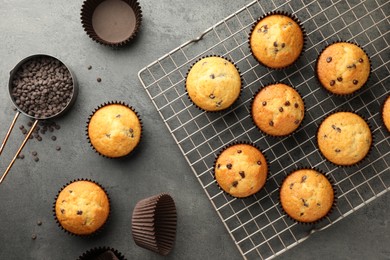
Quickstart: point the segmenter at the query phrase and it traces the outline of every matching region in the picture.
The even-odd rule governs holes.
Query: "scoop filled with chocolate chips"
[[[39,120],[45,120],[54,118],[62,115],[67,112],[74,103],[78,94],[78,85],[75,77],[69,69],[60,61],[56,58],[48,55],[38,54],[26,58],[19,62],[11,72],[8,87],[11,100],[17,109],[15,116],[0,148],[0,155],[3,150],[11,132],[18,118],[21,113],[35,120],[13,159],[0,179],[1,184],[21,151],[27,142],[37,125]]]

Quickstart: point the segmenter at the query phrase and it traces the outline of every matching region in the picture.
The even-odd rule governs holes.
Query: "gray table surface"
[[[230,1],[160,1],[142,0],[143,21],[141,32],[130,46],[121,50],[113,50],[91,41],[82,30],[79,16],[82,1],[50,1],[2,0],[0,10],[0,80],[2,84],[0,94],[0,138],[4,136],[14,114],[7,90],[9,71],[24,57],[38,53],[45,53],[58,57],[74,71],[79,82],[80,92],[77,102],[70,112],[55,121],[62,126],[55,134],[58,140],[53,142],[46,133],[42,142],[35,140],[29,141],[23,152],[26,158],[17,161],[6,180],[0,187],[0,259],[75,259],[85,251],[93,247],[105,245],[118,249],[129,259],[158,259],[163,257],[136,246],[131,237],[131,215],[136,202],[143,198],[163,192],[169,192],[176,201],[178,213],[177,239],[173,250],[167,259],[241,259],[240,254],[205,194],[148,97],[137,76],[139,70],[184,42],[197,36],[204,30],[251,1],[244,0]],[[280,256],[279,259],[390,259],[390,225],[389,221],[390,197],[388,193],[322,232],[316,233],[309,239]],[[86,239],[71,236],[63,232],[54,221],[52,207],[56,193],[64,184],[76,178],[88,178],[98,181],[107,189],[112,201],[112,212],[111,219],[104,231],[96,237]],[[144,137],[139,148],[131,157],[124,160],[109,160],[101,157],[92,151],[85,137],[85,127],[88,116],[95,107],[109,100],[122,100],[132,105],[141,115],[144,125]],[[1,156],[0,171],[4,170],[22,140],[20,129],[15,129],[7,147]],[[34,163],[31,154],[34,150],[38,152],[40,161]],[[29,120],[22,115],[17,125],[26,124]],[[62,151],[55,151],[55,145],[61,145]],[[102,82],[97,84],[96,77],[102,77]],[[33,234],[38,235],[36,240],[30,239]],[[43,221],[39,227],[36,221]],[[90,64],[93,68],[88,70]]]

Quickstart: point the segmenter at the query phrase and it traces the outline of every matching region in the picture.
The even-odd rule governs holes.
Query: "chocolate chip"
[[[261,161],[257,161],[258,166],[259,165],[262,165]]]
[[[290,190],[291,188],[292,190],[294,183],[291,183],[289,186]]]
[[[358,84],[358,80],[353,80],[353,84],[356,85]]]
[[[335,149],[336,154],[337,153],[341,152],[341,150],[339,149]]]
[[[114,117],[119,118],[122,116],[119,114]]]
[[[240,153],[238,154],[242,153],[242,150],[237,150],[237,153]]]
[[[303,198],[302,197],[303,206],[308,207],[309,206]]]
[[[21,130],[25,129],[24,128],[24,125],[20,125],[19,128]]]
[[[240,171],[239,173],[242,178],[245,178],[245,172],[244,171]]]
[[[326,134],[322,137],[327,138],[327,135]]]
[[[288,101],[287,101],[283,104],[286,106],[290,106],[290,102]]]
[[[214,99],[216,97],[212,94],[210,94],[209,97],[210,99]]]
[[[266,25],[262,25],[258,31],[260,34],[260,32],[267,33],[268,29],[268,26]]]
[[[354,64],[350,65],[348,65],[347,68],[349,69],[356,68],[356,65]]]
[[[52,136],[51,138],[54,142],[55,141],[57,140],[56,136]]]
[[[303,177],[302,175],[301,182],[302,183],[304,183],[306,181],[307,177],[305,174]]]
[[[269,123],[270,126],[273,126],[274,124],[275,123],[271,120]]]
[[[51,127],[48,127],[49,132],[54,132],[54,128],[50,126]]]
[[[316,204],[317,206],[321,206],[321,204],[319,203]]]
[[[326,60],[327,63],[330,63],[332,61],[332,57],[327,57]]]
[[[37,221],[37,225],[40,226],[42,225],[42,221]]]
[[[282,43],[281,46],[283,49],[285,47],[285,43]]]
[[[359,60],[360,63],[363,63],[363,59],[361,57]]]
[[[335,81],[333,80],[330,81],[330,86],[334,86],[335,85]]]
[[[283,108],[281,106],[279,109],[280,112],[283,112]]]
[[[230,164],[227,164],[226,166],[229,170],[232,169],[232,164],[228,163]]]
[[[61,213],[64,214],[65,212],[65,210],[64,209],[60,209]]]
[[[297,119],[293,122],[297,125],[298,125],[300,121]]]
[[[337,81],[341,82],[343,80],[342,77],[338,77],[337,80]]]
[[[219,169],[221,165],[222,164],[218,164],[217,167]]]
[[[233,187],[237,187],[238,183],[238,181],[234,181],[232,184]]]
[[[22,154],[19,154],[18,158],[23,159],[26,157]]]
[[[98,81],[100,83],[102,80],[99,76],[97,79],[97,83]]]
[[[267,104],[266,100],[265,102],[264,100],[262,103],[263,106],[266,106]]]
[[[56,146],[56,150],[59,151],[61,150],[61,147],[60,146]]]
[[[92,66],[90,64],[88,67],[88,70],[91,70],[92,68]]]
[[[37,235],[35,234],[34,234],[31,236],[32,240],[36,240],[37,239]]]
[[[294,106],[296,108],[298,108],[299,107],[298,103],[295,103]]]
[[[78,210],[77,213],[77,215],[82,215],[83,211],[82,210]]]
[[[336,127],[336,131],[340,133],[341,133],[341,129],[338,127]]]
[[[274,48],[275,47],[279,46],[278,45],[276,41],[273,43]]]
[[[33,123],[30,121],[26,124],[30,127],[32,127]]]
[[[38,141],[42,141],[42,137],[40,136],[38,136],[37,139]]]
[[[104,135],[108,138],[110,138],[111,134],[106,134]]]
[[[39,158],[38,157],[34,157],[34,161],[37,162],[39,161]]]
[[[301,211],[300,216],[303,216],[305,214],[302,212]]]
[[[74,191],[70,190],[69,189],[69,193],[72,193]]]
[[[59,124],[58,126],[57,124],[53,127],[58,130],[61,128]]]
[[[25,136],[27,134],[27,130],[25,129],[23,129],[22,132]]]
[[[33,156],[37,156],[37,152],[35,151],[33,151],[32,154]]]
[[[222,100],[221,100],[216,103],[216,107],[220,107],[222,102]]]
[[[215,77],[214,73],[213,75],[212,73],[210,76],[211,79],[214,79]]]

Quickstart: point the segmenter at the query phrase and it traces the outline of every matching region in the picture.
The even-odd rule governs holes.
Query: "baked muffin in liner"
[[[161,255],[168,255],[173,247],[176,235],[177,217],[176,207],[173,199],[169,194],[163,193],[142,200],[137,203],[133,211],[132,220],[132,235],[134,240],[137,245],[144,248],[155,252]]]
[[[142,13],[140,5],[137,0],[84,0],[81,10],[81,22],[84,30],[91,39],[101,44],[115,48],[124,46],[133,40],[139,31],[142,19]]]
[[[57,224],[64,232],[74,236],[85,237],[95,236],[96,235],[100,233],[106,225],[110,217],[111,209],[110,197],[109,196],[105,188],[97,182],[94,181],[90,179],[79,178],[69,182],[62,187],[58,192],[55,198],[53,205],[53,215]],[[60,213],[56,211],[56,203],[62,191],[66,188],[71,184],[80,181],[85,181],[93,183],[100,187],[103,190],[107,197],[109,210],[108,214],[105,220],[101,225],[101,226],[94,231],[90,233],[82,234],[77,234],[68,230],[64,227],[61,224],[58,218],[57,217],[57,213]],[[82,215],[83,212],[77,212],[77,215]]]
[[[203,111],[211,113],[221,112],[225,111],[234,105],[237,101],[240,98],[243,87],[243,79],[240,71],[237,65],[231,60],[230,59],[220,55],[206,55],[196,60],[191,66],[187,72],[186,77],[186,81],[185,85],[186,89],[186,93],[189,100],[197,108],[201,111]],[[211,57],[218,57],[223,59],[232,64],[236,69],[240,77],[240,82],[241,84],[239,93],[233,102],[228,106],[226,108],[213,110],[207,109],[201,107],[192,100],[187,88],[187,81],[189,74],[196,64],[197,64],[206,58],[210,58]],[[218,95],[213,92],[211,92],[208,97],[208,98],[212,100],[220,98],[218,96]],[[213,80],[218,77],[213,74],[210,75],[210,80]],[[218,102],[222,102],[221,99],[220,101],[216,102],[216,106],[221,105],[221,103],[218,104]]]
[[[367,84],[370,79],[372,70],[372,63],[369,56],[365,50],[358,44],[354,42],[350,41],[335,41],[323,48],[317,58],[315,68],[315,72],[316,78],[320,85],[324,89],[329,93],[336,96],[343,97],[350,97],[355,94],[362,90]],[[370,66],[367,79],[362,84],[357,80],[353,80],[352,83],[353,85],[361,84],[359,88],[349,93],[336,93],[340,91],[333,90],[336,92],[331,91],[330,88],[338,83],[343,81],[342,77],[335,76],[332,80],[329,81],[329,87],[326,87],[321,80],[319,73],[319,63],[320,59],[326,50],[332,45],[338,43],[345,43],[352,44],[358,47],[363,51],[367,58]],[[347,71],[352,71],[357,69],[357,64],[364,62],[364,59],[361,58],[354,63],[348,64],[346,66]],[[326,63],[332,63],[334,57],[324,57]]]
[[[259,192],[265,186],[269,173],[269,164],[266,155],[253,143],[245,141],[236,141],[227,145],[221,149],[214,162],[214,178],[220,190],[221,190],[230,197],[241,199],[249,197]],[[260,152],[260,158],[256,159],[252,158],[254,154],[250,153],[246,154],[247,158],[253,161],[251,164],[241,165],[242,161],[237,159],[235,161],[231,158],[236,157],[244,154],[240,147],[242,146],[250,146],[251,150],[253,148]],[[219,157],[229,150],[229,153],[233,152],[224,164]],[[217,171],[222,172],[228,173],[220,176],[225,176],[227,180],[218,180]],[[258,182],[254,183],[251,181],[247,181],[249,178],[252,179],[254,174],[257,174],[259,179],[257,179]],[[230,151],[232,147],[237,147],[237,151]],[[239,191],[237,187],[243,187],[243,191]],[[259,167],[259,169],[253,172],[254,167]],[[225,190],[229,186],[231,190]],[[250,171],[251,176],[247,175]],[[230,170],[233,174],[229,174]],[[228,186],[225,182],[229,182]],[[223,186],[226,186],[224,190]]]
[[[125,256],[117,250],[111,247],[103,246],[101,247],[96,247],[88,250],[78,257],[77,260],[126,260]]]
[[[383,101],[382,106],[381,112],[382,118],[383,123],[385,128],[386,128],[388,133],[390,133],[390,94],[388,94],[386,99]]]
[[[269,12],[258,18],[253,24],[249,34],[248,41],[249,48],[251,52],[253,57],[262,65],[267,68],[274,70],[282,70],[287,68],[291,66],[297,62],[302,55],[306,48],[306,44],[307,38],[306,31],[302,23],[298,18],[298,17],[292,14],[285,11],[276,10],[276,11]],[[289,63],[279,67],[273,67],[266,64],[259,59],[255,54],[252,49],[251,43],[251,39],[257,25],[264,19],[273,15],[280,15],[285,16],[290,18],[300,27],[302,34],[303,39],[302,40],[302,48],[299,55],[293,60]],[[275,41],[272,47],[274,48],[274,53],[276,54],[282,49],[286,47],[287,43],[279,43]],[[260,28],[256,29],[263,33],[267,33],[269,28],[265,25]]]
[[[102,104],[95,108],[88,118],[86,125],[86,135],[88,142],[93,150],[98,154],[103,157],[113,159],[122,158],[128,156],[133,153],[133,152],[139,145],[141,141],[143,134],[143,126],[142,121],[138,112],[131,106],[121,101],[110,101]],[[101,109],[102,108],[109,105],[121,105],[130,109],[137,116],[140,126],[139,124],[140,130],[140,135],[138,141],[132,150],[131,149],[128,153],[121,156],[111,156],[107,154],[104,154],[94,147],[93,143],[91,140],[89,133],[89,127],[91,120],[95,113]],[[138,133],[129,132],[129,134],[133,135],[133,136],[137,134]]]
[[[289,85],[283,82],[275,82],[266,85],[258,90],[253,96],[251,100],[251,118],[252,122],[264,135],[272,137],[288,137],[292,135],[299,130],[302,126],[305,119],[306,109],[306,105],[301,93],[296,89]],[[293,123],[296,124],[296,128],[292,131],[288,133],[284,134],[276,135],[278,134],[273,134],[262,129],[256,122],[253,115],[254,106],[254,102],[259,93],[263,91],[268,88],[278,84],[282,84],[289,87],[300,96],[302,102],[298,101],[299,102],[292,102],[291,100],[287,100],[282,104],[280,104],[278,109],[274,111],[274,115],[276,113],[281,114],[285,113],[285,110],[290,108],[299,109],[303,106],[303,116],[299,119],[295,119]],[[271,127],[277,127],[272,119],[268,124]],[[263,101],[261,105],[265,107],[268,105],[267,101]],[[269,101],[274,103],[278,100],[271,97]],[[289,116],[280,124],[286,124],[286,120],[290,121]],[[287,126],[281,126],[280,128],[285,129]]]
[[[279,188],[279,202],[281,210],[293,221],[303,224],[317,224],[329,216],[336,207],[337,194],[334,182],[332,179],[317,168],[309,168],[301,167],[294,170],[286,176]],[[326,189],[330,190],[329,199],[328,197],[316,198],[311,198],[312,194],[316,194],[313,189],[323,190],[321,189]],[[314,186],[312,178],[320,175],[324,177],[329,185],[328,187],[322,185]],[[310,171],[309,174],[315,173],[316,175],[308,177],[305,171]],[[293,202],[288,203],[286,200],[293,200]],[[281,196],[286,196],[284,201]],[[319,181],[325,180],[322,177]],[[320,211],[319,212],[315,210],[316,208]],[[293,176],[295,174],[298,176]],[[297,181],[293,180],[297,179]]]
[[[324,116],[324,118],[317,128],[316,140],[317,140],[316,144],[318,149],[320,153],[327,161],[336,166],[339,167],[339,166],[346,167],[357,165],[361,163],[368,157],[371,152],[374,141],[374,136],[372,128],[369,122],[365,119],[366,118],[358,113],[346,110],[336,110],[331,113]],[[337,114],[338,113],[350,113],[360,117],[367,125],[369,129],[370,133],[371,140],[365,140],[366,142],[370,141],[369,147],[366,152],[364,156],[359,160],[355,162],[351,163],[339,163],[332,161],[328,158],[327,158],[323,152],[320,147],[319,140],[319,138],[329,138],[327,133],[322,133],[320,132],[321,126],[330,116]],[[342,134],[343,132],[343,127],[346,127],[345,122],[340,122],[340,124],[337,124],[331,125],[331,131],[335,131],[335,133]],[[334,152],[341,155],[342,150],[337,147],[334,147]],[[348,146],[351,147],[353,146]]]

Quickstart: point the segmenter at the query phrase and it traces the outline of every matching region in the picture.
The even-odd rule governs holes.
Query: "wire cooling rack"
[[[321,230],[340,220],[390,190],[390,150],[389,135],[383,126],[381,118],[381,106],[390,91],[389,54],[389,20],[390,4],[387,0],[349,1],[305,0],[283,1],[262,1],[252,2],[207,30],[199,37],[180,46],[143,69],[139,73],[139,77],[150,98],[155,106],[242,255],[246,259],[262,259],[273,258],[306,239],[314,232]],[[271,71],[258,64],[250,53],[248,45],[248,35],[254,21],[263,14],[275,10],[283,10],[297,15],[307,31],[308,39],[305,53],[294,66],[281,71]],[[337,207],[325,220],[315,225],[301,225],[290,220],[282,211],[278,200],[279,186],[286,175],[293,170],[302,166],[318,168],[327,174],[335,183],[337,194]],[[236,63],[240,70],[244,81],[242,94],[233,107],[226,111],[217,113],[209,113],[198,110],[189,100],[185,91],[185,80],[188,69],[199,58],[210,54],[221,55],[229,58]],[[319,124],[326,115],[338,109],[355,111],[362,115],[369,121],[375,138],[372,150],[367,158],[360,164],[350,167],[336,167],[324,159],[319,152],[316,145],[316,131]],[[314,75],[315,61],[320,51],[327,45],[338,40],[351,40],[361,45],[370,56],[373,70],[367,85],[355,95],[347,98],[330,95],[321,88]],[[218,187],[213,177],[213,165],[216,155],[225,146],[234,141],[249,141],[259,146],[269,159],[270,174],[264,188],[253,196],[243,199],[235,199],[222,192]],[[286,82],[298,89],[303,96],[307,109],[303,126],[294,135],[284,138],[272,138],[262,135],[252,123],[250,115],[250,101],[253,95],[261,86],[274,81]]]

